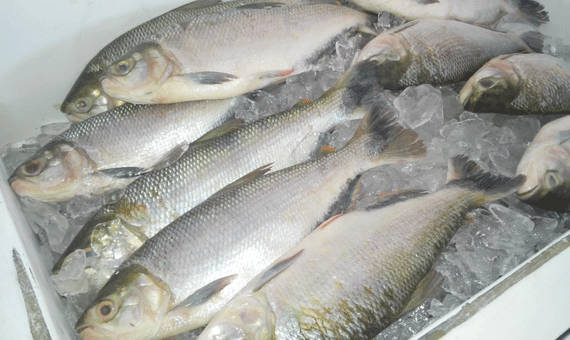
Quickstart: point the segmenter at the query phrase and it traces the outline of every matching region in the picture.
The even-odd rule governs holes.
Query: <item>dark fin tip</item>
[[[549,17],[548,13],[544,8],[544,6],[536,1],[532,0],[519,0],[518,6],[520,10],[525,16],[525,18],[533,24],[538,26],[545,23],[549,21]]]

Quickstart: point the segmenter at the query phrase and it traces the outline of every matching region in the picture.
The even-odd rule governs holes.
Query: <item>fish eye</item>
[[[114,305],[112,301],[108,300],[107,300],[100,302],[97,306],[97,314],[102,321],[107,321],[113,318],[116,314],[117,310]]]
[[[83,112],[87,112],[91,109],[92,105],[90,101],[84,98],[80,98],[82,99],[78,99],[75,103],[76,108],[80,111]]]
[[[42,169],[42,165],[40,161],[38,160],[33,160],[31,161],[30,161],[25,165],[23,169],[25,174],[30,176],[34,176],[38,175],[41,171]]]
[[[554,188],[561,184],[558,176],[556,172],[552,171],[547,171],[546,176],[546,182],[547,184],[550,188]]]
[[[484,79],[479,82],[480,86],[487,89],[493,87],[496,83],[496,82],[490,79],[486,78],[487,79]]]
[[[116,70],[118,74],[123,76],[128,74],[131,71],[132,67],[130,62],[128,61],[130,60],[123,60],[119,62],[118,61],[116,68]]]

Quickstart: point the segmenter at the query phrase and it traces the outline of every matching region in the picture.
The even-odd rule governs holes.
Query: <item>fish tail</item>
[[[387,163],[391,163],[407,161],[416,158],[424,157],[426,154],[426,149],[422,140],[418,138],[418,134],[412,130],[405,128],[397,123],[397,117],[394,108],[389,104],[385,102],[376,102],[363,119],[357,131],[353,137],[349,142],[350,145],[361,145],[366,153],[377,165]]]
[[[449,159],[448,181],[448,185],[454,185],[463,187],[473,191],[482,191],[484,194],[484,203],[490,202],[501,198],[517,191],[519,187],[523,184],[526,178],[523,174],[514,177],[500,176],[496,176],[484,171],[473,161],[464,155],[459,155]]]
[[[540,53],[541,53],[544,47],[544,42],[545,36],[539,32],[535,31],[527,31],[519,35],[520,39],[524,41],[528,46],[529,48],[535,52]]]
[[[377,101],[382,89],[379,84],[379,71],[374,61],[364,60],[350,67],[330,90],[331,93],[337,91],[341,94],[343,104],[347,107],[352,107],[354,110],[347,110],[348,114],[351,119],[362,118],[368,110],[363,107],[367,106],[370,107],[372,101]],[[356,110],[356,108],[361,108],[361,110]]]
[[[548,22],[549,20],[548,12],[544,8],[544,6],[536,1],[532,0],[518,0],[518,7],[523,15],[523,17],[531,23],[537,26]]]

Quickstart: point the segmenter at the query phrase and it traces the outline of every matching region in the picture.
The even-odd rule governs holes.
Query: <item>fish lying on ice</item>
[[[494,176],[484,172],[464,155],[451,158],[447,184],[431,195],[421,191],[408,191],[390,198],[396,203],[378,202],[363,211],[356,211],[334,217],[325,222],[299,244],[284,254],[238,293],[211,321],[199,338],[212,340],[233,339],[371,339],[399,316],[421,281],[430,270],[438,256],[464,221],[467,213],[483,204],[500,198],[514,192],[524,180],[524,175],[511,178]]]
[[[269,4],[269,8],[259,9],[235,9],[193,17],[185,21],[168,27],[154,34],[145,42],[134,47],[125,57],[108,67],[100,79],[103,89],[110,97],[134,103],[168,103],[192,100],[227,98],[248,92],[282,80],[288,76],[302,71],[311,63],[317,61],[343,32],[360,30],[375,35],[367,14],[341,6],[325,4],[299,5],[283,7]]]
[[[431,19],[454,20],[482,26],[490,27],[499,21],[500,18],[506,14],[514,14],[532,24],[538,26],[549,21],[548,13],[544,10],[544,6],[533,0],[352,0],[350,1],[369,11],[377,13],[381,11],[387,11],[404,18],[408,20],[425,19]]]
[[[475,112],[484,112],[522,114],[542,114],[570,112],[570,65],[561,59],[549,55],[532,53],[501,56],[494,58],[488,62],[470,78],[461,91],[460,100],[466,109]]]
[[[543,48],[543,37],[540,33],[531,31],[523,33],[519,36],[495,31],[477,26],[449,20],[439,20],[425,19],[411,22],[384,32],[379,35],[367,44],[355,59],[356,62],[367,59],[376,60],[379,65],[381,76],[381,85],[388,89],[398,89],[421,84],[444,84],[457,82],[467,78],[475,72],[487,61],[497,56],[508,53],[539,51]]]
[[[290,110],[261,119],[216,138],[192,144],[181,158],[170,166],[145,175],[126,187],[122,196],[115,202],[103,207],[87,222],[62,255],[52,271],[57,274],[68,256],[78,249],[83,249],[90,258],[113,265],[106,265],[91,272],[92,285],[100,289],[113,272],[113,266],[119,264],[145,241],[171,222],[231,182],[261,166],[271,163],[273,171],[307,160],[297,155],[308,155],[317,147],[319,132],[324,132],[347,118],[361,118],[365,111],[360,108],[376,97],[380,89],[375,84],[378,80],[375,64],[365,61],[352,68],[333,87],[314,102],[303,105],[297,105]],[[309,134],[317,138],[306,138]]]
[[[111,98],[102,89],[99,79],[104,70],[110,65],[124,55],[151,34],[170,25],[197,15],[215,12],[241,6],[253,6],[270,2],[272,0],[239,0],[233,1],[199,0],[179,7],[144,23],[126,32],[107,45],[94,57],[88,63],[70,90],[61,106],[61,111],[66,114],[69,120],[75,123],[124,104],[124,101]],[[279,3],[286,4],[300,4],[304,1],[290,0],[280,0]]]
[[[43,201],[66,201],[77,195],[102,194],[110,190],[125,187],[141,174],[173,162],[186,150],[188,144],[207,132],[225,122],[232,115],[233,99],[193,102],[160,106],[127,104],[74,125],[56,137],[43,147],[29,160],[17,168],[9,179],[9,183],[18,195],[31,197]]]
[[[570,207],[570,116],[566,116],[543,125],[523,155],[516,170],[516,174],[523,174],[527,177],[524,184],[517,192],[518,198],[526,202],[544,209],[562,212],[568,211]]]
[[[425,147],[415,132],[403,128],[396,123],[394,112],[383,103],[379,103],[365,116],[356,134],[343,149],[322,156],[314,160],[261,176],[248,182],[220,191],[173,222],[150,239],[120,266],[76,324],[76,330],[85,339],[137,339],[162,338],[205,325],[218,310],[251,279],[284,252],[300,242],[324,217],[350,179],[369,168],[383,164],[405,161],[425,155]]]

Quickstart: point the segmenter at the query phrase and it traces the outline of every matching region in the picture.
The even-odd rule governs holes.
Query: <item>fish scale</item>
[[[317,57],[345,32],[358,30],[375,35],[367,14],[341,6],[326,4],[272,6],[262,9],[235,9],[192,17],[185,21],[170,26],[154,34],[145,42],[132,49],[124,58],[109,66],[102,76],[101,85],[110,97],[135,103],[168,103],[192,100],[225,98],[245,93],[280,81],[289,75],[305,71],[308,63]]]
[[[388,195],[385,202],[374,202],[364,210],[351,212],[325,222],[299,244],[288,251],[253,279],[214,317],[199,338],[200,340],[265,339],[371,339],[398,317],[436,260],[438,255],[462,224],[466,215],[470,210],[514,192],[524,182],[524,175],[511,178],[487,174],[464,156],[456,156],[451,161],[449,181],[443,188],[432,194],[416,190],[410,190]]]
[[[319,138],[306,138],[307,133],[317,136],[347,118],[360,118],[365,110],[360,110],[363,100],[368,101],[378,93],[379,88],[373,84],[377,81],[374,64],[364,62],[347,73],[334,87],[314,102],[302,105],[297,105],[290,110],[261,119],[231,131],[217,138],[192,144],[186,152],[171,166],[153,172],[142,177],[126,187],[122,196],[116,201],[91,218],[63,254],[54,268],[54,272],[58,272],[65,258],[77,249],[94,249],[99,261],[114,261],[118,259],[107,259],[104,254],[113,254],[118,252],[107,252],[102,249],[117,249],[122,248],[121,255],[134,251],[129,243],[115,244],[108,246],[98,243],[91,235],[95,227],[104,223],[111,224],[118,220],[124,225],[134,226],[143,234],[149,238],[175,219],[225,186],[259,167],[271,163],[273,171],[304,161],[316,150]],[[112,274],[100,270],[93,274],[103,276]]]
[[[93,304],[84,313],[76,327],[85,336],[109,329],[107,325],[97,326],[97,319],[91,319],[99,301],[116,298],[107,296],[127,291],[122,287],[133,287],[129,278],[138,277],[135,273],[154,278],[154,282],[162,282],[164,286],[160,291],[169,296],[166,316],[157,325],[159,337],[173,334],[168,330],[174,317],[189,308],[188,315],[183,318],[189,327],[180,331],[200,327],[251,278],[280,254],[296,244],[323,218],[347,184],[348,180],[365,170],[377,165],[405,160],[426,154],[422,142],[417,140],[418,135],[395,124],[393,113],[375,108],[361,123],[362,132],[356,135],[343,149],[311,161],[262,176],[249,182],[220,191],[176,220],[160,231],[125,261],[101,291]],[[202,300],[196,307],[181,307],[173,308],[195,292],[204,289],[224,277],[229,277],[238,274],[222,286],[219,292]],[[137,308],[128,306],[115,317],[113,331],[121,335],[124,330],[119,326],[125,322],[131,308]]]
[[[146,41],[151,34],[174,23],[185,20],[190,17],[225,10],[235,7],[269,2],[266,0],[255,0],[217,1],[202,1],[198,0],[174,9],[144,23],[126,32],[108,44],[90,60],[70,90],[61,107],[62,112],[67,113],[70,120],[76,122],[87,118],[95,114],[112,109],[117,105],[125,104],[108,98],[102,103],[94,105],[99,97],[106,97],[101,88],[99,78],[105,69],[127,53],[138,44]],[[83,99],[89,101],[93,106],[83,111],[77,108],[76,102]],[[279,0],[283,4],[297,4],[299,0]]]
[[[529,33],[517,36],[451,20],[444,20],[422,19],[404,25],[385,32],[376,37],[365,46],[356,61],[378,58],[384,74],[383,86],[390,89],[400,89],[409,86],[424,84],[442,84],[460,81],[473,73],[487,61],[499,55],[511,53],[532,51],[524,40],[535,33]]]
[[[227,120],[232,113],[234,98],[225,100],[192,102],[158,106],[127,104],[74,125],[53,139],[27,161],[16,169],[10,179],[10,183],[17,194],[50,201],[61,201],[69,199],[76,195],[102,194],[112,189],[124,187],[143,172],[147,172],[162,161],[170,162],[179,157],[186,145]],[[39,173],[27,173],[26,168],[35,161],[45,165]],[[72,159],[76,159],[80,164],[62,167]]]

